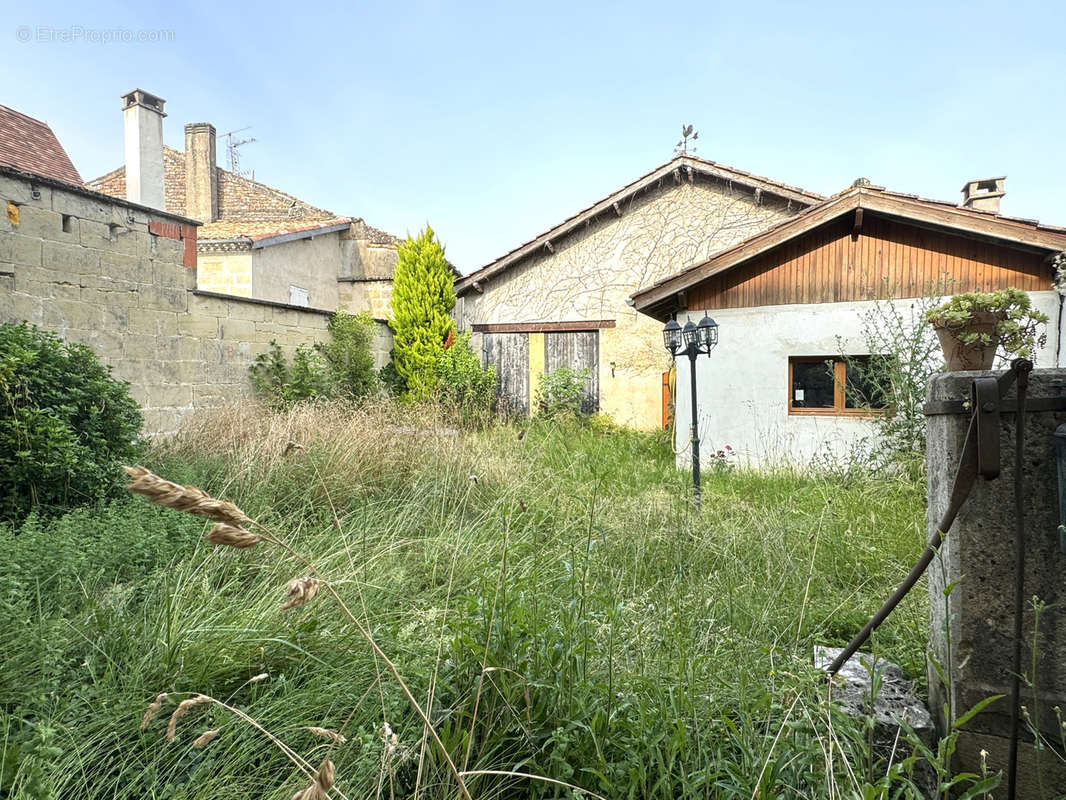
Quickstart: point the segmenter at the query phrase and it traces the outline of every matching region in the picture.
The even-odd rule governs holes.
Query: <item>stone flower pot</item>
[[[990,370],[993,365],[995,354],[1000,342],[1000,338],[997,332],[997,324],[1007,316],[1001,312],[977,311],[965,322],[951,322],[943,318],[932,321],[933,328],[937,332],[949,371],[980,370]],[[984,344],[980,341],[965,345],[959,337],[964,334],[987,334],[990,344]]]

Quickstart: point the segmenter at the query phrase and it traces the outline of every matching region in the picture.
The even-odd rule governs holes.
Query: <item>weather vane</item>
[[[689,150],[689,140],[695,141],[698,137],[698,132],[695,131],[692,124],[688,124],[682,126],[682,139],[678,141],[675,147],[675,154],[686,154],[690,152],[695,153],[695,147]]]

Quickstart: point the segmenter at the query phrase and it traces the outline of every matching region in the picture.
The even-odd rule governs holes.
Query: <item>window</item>
[[[846,360],[838,356],[813,356],[793,357],[789,358],[789,390],[788,409],[790,414],[825,415],[862,415],[870,409],[885,409],[888,403],[890,383],[889,364],[884,356],[848,356]]]
[[[309,292],[307,289],[291,285],[289,287],[290,304],[293,305],[305,307],[309,305]]]

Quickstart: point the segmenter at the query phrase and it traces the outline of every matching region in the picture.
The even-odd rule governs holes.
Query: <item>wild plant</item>
[[[331,583],[323,578],[314,565],[279,536],[250,518],[230,501],[216,500],[197,487],[180,485],[164,479],[141,467],[125,467],[132,480],[128,488],[132,492],[145,496],[150,502],[179,511],[205,517],[215,522],[206,539],[214,544],[238,548],[252,547],[263,541],[274,545],[308,569],[311,574],[295,578],[287,586],[287,598],[282,606],[282,610],[298,607],[314,599],[323,586],[344,614],[357,629],[375,654],[392,674],[413,709],[423,721],[427,733],[437,747],[454,778],[458,789],[466,800],[472,800],[465,782],[422,706],[415,698],[396,666],[380,647],[369,631],[353,613]],[[334,782],[334,767],[327,756],[314,775],[308,774],[311,782],[306,790],[297,796],[301,800],[314,800],[325,797]],[[193,706],[205,702],[219,702],[204,695],[197,695],[181,702],[170,718],[167,729],[167,739],[173,742],[177,720]],[[276,737],[270,737],[302,770],[308,772],[305,764]],[[141,727],[146,727],[151,720],[152,705]],[[161,695],[152,704],[159,703]]]

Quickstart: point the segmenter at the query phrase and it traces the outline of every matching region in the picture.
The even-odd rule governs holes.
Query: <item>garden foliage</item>
[[[575,369],[567,367],[562,367],[540,374],[536,397],[536,405],[539,414],[548,419],[575,417],[580,416],[582,402],[590,375],[589,369]]]
[[[32,509],[56,510],[99,499],[120,489],[121,464],[136,454],[142,418],[137,403],[129,396],[128,385],[114,378],[89,347],[65,342],[53,333],[24,324],[0,324],[0,519],[18,519]]]
[[[449,314],[455,306],[454,274],[445,258],[444,250],[428,225],[415,239],[409,238],[400,246],[398,262],[394,274],[391,327],[394,333],[393,362],[408,395],[415,399],[423,399],[429,396],[439,381],[437,365],[449,336],[454,335],[455,325]]]
[[[252,381],[257,393],[277,408],[288,407],[300,401],[318,398],[358,400],[368,396],[377,390],[379,383],[374,367],[371,345],[375,324],[368,314],[351,315],[337,311],[329,321],[330,341],[309,347],[302,345],[297,347],[290,362],[278,344],[272,340],[268,351],[257,356],[250,368]]]
[[[496,394],[496,371],[494,366],[483,367],[480,358],[470,344],[470,333],[464,332],[442,354],[437,364],[437,376],[439,383],[439,398],[446,406],[456,410],[463,422],[470,423],[483,422],[489,417]]]
[[[1046,334],[1037,334],[1038,326],[1048,323],[1047,315],[1032,308],[1031,299],[1027,293],[1014,287],[994,292],[971,292],[955,295],[946,302],[928,309],[924,318],[929,322],[942,321],[948,329],[964,328],[978,312],[990,312],[998,317],[995,334],[999,337],[999,345],[1007,357],[1014,356],[1032,359],[1038,346],[1042,347],[1046,342]],[[958,334],[959,340],[966,345],[993,345],[991,334],[964,331]]]
[[[930,287],[927,296],[909,301],[879,300],[861,314],[861,347],[870,357],[857,357],[847,354],[845,340],[838,341],[848,371],[849,384],[845,389],[857,407],[868,409],[876,435],[858,459],[874,468],[903,469],[918,476],[924,469],[925,439],[925,419],[923,408],[928,383],[943,367],[942,352],[935,332],[924,320],[928,310],[938,304],[943,287]]]

